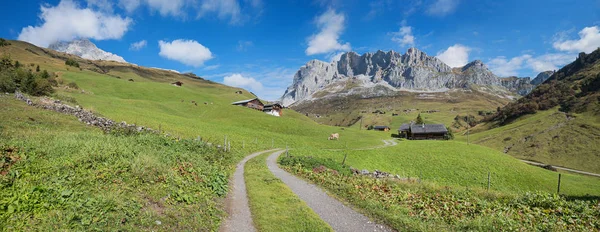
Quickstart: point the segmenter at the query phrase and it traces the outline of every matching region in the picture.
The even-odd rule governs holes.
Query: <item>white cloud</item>
[[[451,67],[461,67],[465,65],[469,62],[469,53],[472,49],[468,47],[460,44],[456,44],[443,51],[441,51],[437,53],[436,57]]]
[[[235,73],[224,77],[223,82],[226,85],[243,88],[248,89],[253,92],[260,91],[264,88],[263,87],[262,83],[251,77],[245,77],[241,74],[239,73]]]
[[[242,14],[242,10],[258,10],[254,13],[260,14],[263,7],[263,0],[119,0],[119,7],[123,8],[129,13],[133,12],[139,8],[144,6],[153,12],[157,12],[162,16],[172,16],[182,18],[186,18],[190,11],[197,13],[197,18],[201,18],[214,13],[219,19],[226,20],[230,20],[231,23],[243,23],[245,19]],[[94,1],[103,1],[101,0],[91,0]],[[243,1],[244,5],[241,4]]]
[[[238,23],[240,20],[240,6],[237,0],[203,0],[200,4],[200,9],[198,17],[202,17],[209,13],[216,13],[219,19],[223,19],[230,18],[231,23]]]
[[[63,0],[56,6],[41,6],[41,13],[39,17],[43,21],[42,25],[36,26],[30,26],[23,28],[17,39],[32,43],[39,46],[46,47],[53,42],[62,41],[68,41],[77,38],[89,38],[97,40],[116,39],[120,39],[129,29],[132,24],[132,20],[128,17],[123,18],[117,15],[112,15],[87,9],[81,8],[75,3],[69,0]]]
[[[217,69],[221,66],[219,65],[209,65],[211,66],[207,66],[203,68],[203,70],[208,71]]]
[[[128,12],[130,12],[130,13],[134,11],[141,5],[141,1],[139,0],[119,0],[119,6],[124,9]]]
[[[210,50],[201,44],[196,41],[192,40],[187,40],[179,39],[171,42],[159,41],[159,45],[160,49],[159,55],[168,59],[178,61],[182,63],[190,66],[199,67],[203,65],[205,61],[209,60],[213,58]]]
[[[547,54],[533,58],[529,59],[527,62],[528,66],[536,72],[540,72],[552,70],[558,70],[563,66],[574,61],[578,57],[574,54],[570,54],[554,53],[552,54]]]
[[[151,12],[158,12],[162,16],[170,16],[183,17],[185,13],[184,5],[191,4],[194,2],[190,0],[119,0],[118,6],[124,9],[130,13],[142,6],[147,6]]]
[[[342,58],[340,57],[346,52],[340,52],[338,53],[332,53],[329,55],[330,61],[331,62],[338,61]]]
[[[600,46],[600,29],[597,25],[592,27],[587,27],[583,29],[578,33],[580,38],[576,40],[570,40],[560,39],[553,43],[553,47],[558,50],[562,51],[573,52],[583,52],[590,53],[599,48]]]
[[[531,70],[536,73],[531,74],[533,75],[543,71],[558,70],[563,66],[575,60],[576,56],[575,54],[551,53],[540,56],[534,57],[532,55],[526,54],[509,59],[502,56],[497,57],[488,62],[491,71],[498,76],[516,76],[524,70]]]
[[[146,47],[147,43],[147,41],[146,40],[142,40],[131,44],[129,50],[138,51],[145,47]]]
[[[445,16],[450,14],[454,12],[459,4],[460,0],[436,0],[427,8],[426,13],[430,15],[437,16]]]
[[[241,52],[244,51],[246,51],[249,47],[253,46],[253,42],[251,41],[243,41],[242,40],[238,41],[238,43],[237,50]]]
[[[337,51],[348,51],[352,48],[349,43],[341,44],[339,40],[340,35],[344,29],[345,17],[343,14],[339,14],[334,11],[330,9],[316,19],[316,23],[319,30],[319,33],[313,35],[308,38],[308,47],[305,51],[306,55],[311,55],[329,53]]]
[[[497,57],[488,62],[488,65],[493,73],[499,76],[504,76],[502,77],[511,76],[517,76],[519,72],[518,71],[522,69],[526,61],[532,58],[530,55],[523,55],[521,56],[515,57],[510,60],[503,56]]]
[[[412,27],[408,26],[403,26],[398,30],[400,31],[392,33],[393,36],[391,40],[397,43],[402,47],[407,46],[414,46],[415,44],[415,38],[412,33]]]
[[[86,0],[87,2],[88,7],[95,7],[101,10],[108,12],[112,12],[113,10],[113,4],[111,1],[107,0]]]

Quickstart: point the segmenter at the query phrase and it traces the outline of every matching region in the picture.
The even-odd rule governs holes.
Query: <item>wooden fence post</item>
[[[558,177],[558,183],[557,190],[557,194],[560,194],[561,178],[561,174],[559,172]]]
[[[343,162],[342,161],[342,166],[344,166],[347,156],[347,152],[345,152]]]
[[[487,181],[488,179],[487,191],[491,190],[490,189],[490,182],[491,178],[490,180],[491,176],[491,174],[492,173],[488,172],[488,177]]]

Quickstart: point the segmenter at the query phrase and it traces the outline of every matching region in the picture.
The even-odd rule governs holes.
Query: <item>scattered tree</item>
[[[421,113],[419,113],[416,119],[416,122],[414,123],[419,124],[424,124],[424,122],[420,114]]]
[[[75,67],[79,68],[80,67],[78,62],[73,59],[67,59],[65,63],[66,65]]]
[[[452,129],[450,127],[446,127],[446,128],[448,132],[446,138],[448,140],[452,140],[454,139],[454,135]]]

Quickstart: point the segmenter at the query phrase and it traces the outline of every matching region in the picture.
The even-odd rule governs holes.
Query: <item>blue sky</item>
[[[0,9],[0,37],[25,40],[43,47],[58,40],[70,40],[76,38],[89,38],[102,49],[119,55],[129,62],[144,66],[178,70],[182,72],[193,72],[207,79],[246,88],[266,99],[278,99],[292,82],[294,73],[311,58],[330,61],[342,52],[353,51],[360,53],[382,50],[395,50],[403,53],[410,47],[415,47],[439,58],[451,66],[458,67],[476,59],[483,60],[498,76],[535,76],[538,72],[558,68],[574,60],[578,52],[589,52],[600,46],[600,0],[534,0],[528,1],[506,0],[376,0],[372,1],[350,0],[279,0],[275,1],[257,0],[52,0],[48,1],[5,1]]]

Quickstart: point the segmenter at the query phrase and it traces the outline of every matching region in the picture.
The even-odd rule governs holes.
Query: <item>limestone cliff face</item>
[[[541,84],[551,77],[555,72],[556,71],[546,71],[538,74],[530,83],[536,86]]]
[[[405,54],[401,54],[394,51],[385,52],[381,51],[360,55],[354,52],[349,52],[342,55],[339,61],[329,63],[316,60],[310,61],[295,74],[294,81],[282,97],[282,103],[287,106],[296,102],[315,98],[313,94],[337,83],[351,80],[366,91],[371,87],[379,86],[379,92],[386,93],[399,90],[418,91],[443,91],[456,88],[466,88],[472,85],[479,85],[502,86],[501,79],[495,75],[479,60],[474,61],[461,68],[451,68],[440,60],[415,48],[409,48]],[[386,87],[392,91],[381,91],[381,86]]]
[[[502,78],[501,80],[502,86],[506,88],[510,91],[518,94],[523,96],[528,94],[528,93],[532,91],[535,86],[531,83],[531,79],[530,77],[518,78],[520,77],[510,76],[512,77]]]
[[[282,103],[286,106],[305,100],[318,98],[315,93],[326,91],[330,94],[334,94],[338,91],[350,92],[347,88],[354,88],[353,93],[368,97],[385,96],[399,90],[414,91],[445,91],[449,89],[469,88],[470,85],[486,86],[521,95],[526,95],[537,85],[550,77],[554,73],[550,71],[540,73],[532,82],[530,78],[519,78],[515,77],[501,78],[492,73],[482,61],[476,60],[460,68],[451,68],[440,60],[415,48],[409,48],[405,54],[401,54],[394,51],[385,52],[381,51],[360,55],[354,52],[343,53],[340,60],[329,63],[317,60],[310,61],[295,74],[293,83],[287,89],[281,99]],[[346,83],[352,83],[349,87]]]

